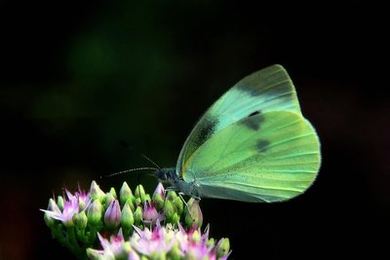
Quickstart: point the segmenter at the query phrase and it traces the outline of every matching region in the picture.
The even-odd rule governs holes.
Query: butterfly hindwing
[[[193,129],[186,141],[180,153],[177,165],[177,173],[182,174],[184,164],[193,153],[207,140],[211,138],[217,133],[230,125],[251,115],[262,114],[272,111],[290,111],[299,114],[301,113],[295,89],[290,78],[284,68],[279,65],[274,65],[247,76],[236,84],[210,107]],[[256,122],[252,127],[257,128]]]
[[[247,201],[280,201],[292,198],[304,192],[314,181],[320,165],[320,145],[316,132],[308,121],[300,114],[287,111],[274,111],[270,112],[254,114],[238,121],[213,134],[211,138],[207,139],[183,164],[183,177],[186,182],[195,182],[199,184],[199,189],[202,196]]]

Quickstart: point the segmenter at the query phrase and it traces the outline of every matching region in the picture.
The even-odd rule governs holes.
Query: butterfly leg
[[[182,192],[179,192],[178,194],[185,206],[188,208],[188,205],[186,201],[184,200],[183,195],[186,195]]]

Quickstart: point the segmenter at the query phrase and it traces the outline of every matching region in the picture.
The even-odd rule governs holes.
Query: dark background
[[[235,260],[254,255],[259,259],[308,258],[312,259],[360,256],[367,252],[372,260],[382,252],[387,236],[390,203],[388,158],[390,143],[388,135],[389,121],[388,75],[384,53],[385,17],[377,6],[355,3],[344,6],[318,2],[302,6],[286,6],[276,1],[272,6],[260,1],[67,1],[60,3],[33,1],[0,1],[0,31],[1,165],[0,259],[71,258],[70,253],[53,241],[38,208],[45,208],[50,195],[61,193],[63,186],[73,189],[79,184],[86,189],[94,178],[106,189],[112,186],[119,188],[124,178],[133,185],[141,182],[151,189],[157,182],[151,177],[136,175],[98,180],[99,176],[125,169],[149,165],[138,155],[141,151],[163,166],[174,166],[183,142],[198,118],[222,93],[247,74],[275,63],[285,66],[295,83],[304,113],[317,129],[322,144],[323,162],[317,181],[304,195],[286,203],[270,204],[251,204],[220,200],[204,199],[201,203],[206,223],[211,223],[211,235],[216,238],[229,236]]]

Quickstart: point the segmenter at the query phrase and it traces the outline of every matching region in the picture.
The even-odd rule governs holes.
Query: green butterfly
[[[156,171],[156,175],[159,180],[170,183],[173,188],[187,195],[197,198],[207,197],[252,202],[273,202],[287,200],[301,194],[313,183],[319,170],[321,160],[319,139],[312,125],[302,114],[294,86],[285,69],[280,65],[273,65],[249,75],[240,81],[213,104],[201,118],[188,137],[180,153],[176,168],[164,168]]]

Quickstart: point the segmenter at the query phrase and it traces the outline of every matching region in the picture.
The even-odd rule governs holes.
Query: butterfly
[[[286,70],[280,65],[273,65],[247,76],[237,83],[213,104],[200,119],[187,138],[181,151],[175,168],[166,168],[158,169],[155,174],[160,181],[167,182],[176,190],[184,194],[198,199],[206,197],[251,202],[274,202],[287,200],[301,194],[310,187],[317,175],[321,163],[320,142],[315,130],[311,124],[302,114],[295,88]]]

